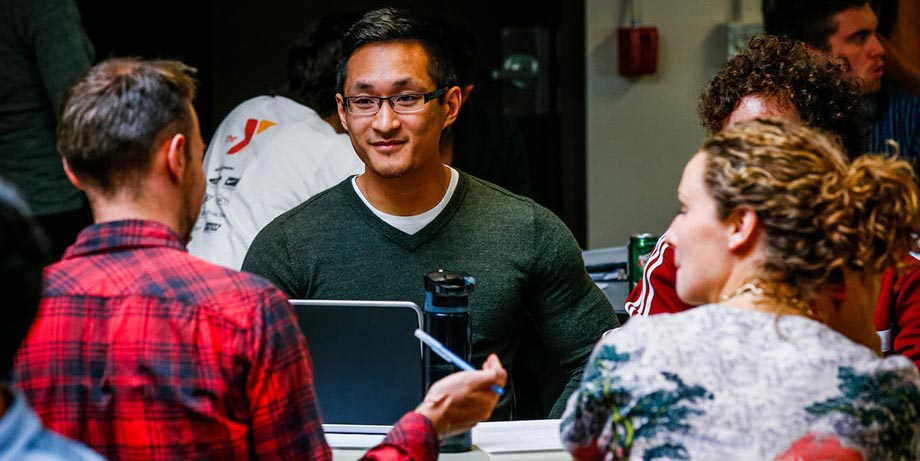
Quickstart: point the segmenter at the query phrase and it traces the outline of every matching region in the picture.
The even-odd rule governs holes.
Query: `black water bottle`
[[[425,275],[424,282],[426,295],[424,309],[424,328],[427,333],[439,341],[447,348],[468,362],[471,357],[471,326],[469,306],[469,296],[473,290],[475,279],[467,273],[439,270]],[[423,347],[424,378],[424,386],[427,391],[433,383],[450,374],[459,371],[459,368],[443,359],[427,347]],[[440,451],[445,454],[471,450],[471,433],[469,432],[446,438],[442,441]]]

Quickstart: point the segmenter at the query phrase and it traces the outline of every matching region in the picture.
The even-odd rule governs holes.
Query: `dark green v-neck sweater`
[[[511,369],[513,353],[519,345],[518,330],[528,314],[533,318],[546,344],[554,350],[571,379],[552,411],[558,418],[568,396],[578,385],[584,363],[603,332],[618,325],[612,307],[586,273],[579,248],[570,231],[553,213],[532,201],[461,172],[456,190],[443,211],[428,225],[412,236],[388,225],[372,213],[355,192],[350,178],[276,218],[255,237],[241,269],[266,277],[293,298],[413,301],[421,307],[424,303],[423,274],[439,269],[463,271],[475,276],[476,286],[470,299],[474,366],[480,367],[488,353],[497,353],[506,369]],[[513,384],[493,411],[493,419],[509,419]]]

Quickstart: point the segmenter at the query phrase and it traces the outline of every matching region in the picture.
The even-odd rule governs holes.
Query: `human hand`
[[[495,354],[491,354],[484,364],[482,370],[457,372],[443,378],[432,385],[423,401],[415,411],[429,419],[435,426],[441,438],[467,431],[480,421],[488,419],[499,397],[491,387],[495,385],[504,387],[507,380],[507,373]]]

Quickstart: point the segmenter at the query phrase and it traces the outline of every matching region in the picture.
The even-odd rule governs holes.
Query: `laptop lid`
[[[313,378],[324,426],[345,425],[392,425],[405,413],[413,409],[423,399],[421,345],[414,335],[414,330],[423,326],[420,307],[411,302],[318,300],[290,300],[295,310],[300,327],[305,336],[313,363]]]

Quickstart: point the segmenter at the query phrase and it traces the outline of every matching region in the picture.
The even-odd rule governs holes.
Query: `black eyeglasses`
[[[426,103],[434,99],[439,98],[447,92],[447,87],[444,87],[428,93],[403,93],[387,97],[361,96],[343,97],[344,105],[350,114],[355,115],[375,115],[380,109],[384,101],[388,102],[390,106],[395,112],[400,114],[420,112],[424,109]]]

